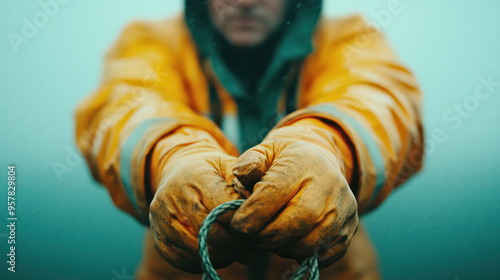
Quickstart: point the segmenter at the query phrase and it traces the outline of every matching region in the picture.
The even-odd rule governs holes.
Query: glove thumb
[[[271,164],[271,160],[268,158],[271,153],[267,146],[259,145],[247,151],[240,156],[237,160],[233,168],[233,174],[239,181],[242,185],[243,184],[251,193],[254,185],[259,182],[266,172]]]

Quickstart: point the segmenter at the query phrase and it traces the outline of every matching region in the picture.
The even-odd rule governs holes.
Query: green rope
[[[218,217],[230,211],[238,209],[242,205],[245,200],[241,199],[233,201],[227,202],[220,205],[210,212],[208,216],[205,219],[199,232],[199,252],[202,262],[203,280],[221,280],[211,262],[209,257],[207,245],[207,238],[208,232],[212,225]],[[301,280],[305,275],[308,270],[310,275],[310,280],[319,280],[319,270],[318,266],[317,255],[305,259],[294,274],[291,276],[290,280]]]

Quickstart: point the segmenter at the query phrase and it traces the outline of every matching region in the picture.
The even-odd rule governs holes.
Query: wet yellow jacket
[[[95,179],[107,188],[116,206],[135,217],[144,224],[148,224],[149,204],[153,195],[149,187],[149,168],[152,151],[158,141],[187,126],[206,130],[230,155],[237,156],[239,143],[245,140],[229,136],[236,128],[229,120],[237,114],[237,106],[231,94],[220,82],[209,59],[201,59],[184,20],[180,17],[156,22],[134,22],[128,26],[106,56],[102,80],[97,90],[76,107],[76,138],[78,147],[85,157]],[[320,18],[313,39],[314,49],[297,68],[298,78],[296,89],[296,111],[283,117],[276,127],[280,127],[302,118],[320,119],[342,139],[336,144],[344,157],[347,179],[358,203],[358,211],[362,214],[377,206],[398,186],[421,168],[423,153],[423,133],[421,121],[421,94],[411,73],[401,64],[381,33],[371,27],[358,15],[334,19]],[[209,84],[213,84],[220,100],[226,121],[224,132],[208,117],[213,109],[211,105]],[[283,95],[279,107],[286,102]]]

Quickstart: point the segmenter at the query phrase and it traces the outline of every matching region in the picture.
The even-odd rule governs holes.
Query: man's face
[[[284,18],[286,7],[288,0],[207,0],[210,18],[215,27],[219,30],[230,43],[236,46],[243,47],[249,47],[256,46],[263,42],[272,32],[278,28]]]

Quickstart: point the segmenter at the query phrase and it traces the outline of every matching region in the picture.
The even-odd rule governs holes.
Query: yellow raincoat
[[[182,127],[191,127],[205,131],[230,155],[235,156],[262,140],[272,127],[279,128],[301,119],[320,119],[337,138],[337,148],[344,158],[346,179],[357,200],[359,214],[364,213],[380,205],[392,191],[420,169],[423,156],[423,131],[421,121],[421,94],[411,73],[401,64],[381,33],[370,26],[358,15],[334,19],[320,18],[315,28],[309,52],[299,63],[291,63],[280,90],[270,87],[277,100],[267,103],[264,111],[274,110],[275,122],[267,122],[261,127],[255,126],[250,130],[241,126],[249,115],[242,112],[246,108],[243,102],[238,103],[239,93],[221,74],[220,61],[205,55],[196,43],[184,19],[180,17],[154,22],[134,22],[128,26],[106,56],[102,80],[97,90],[79,104],[76,110],[76,133],[77,145],[84,156],[95,179],[107,188],[115,205],[144,224],[149,225],[149,206],[154,195],[150,185],[150,169],[157,168],[152,161],[155,145],[163,138],[179,132]],[[214,98],[218,102],[219,106],[214,106]],[[162,151],[167,157],[170,151]],[[241,133],[245,129],[251,132]],[[251,117],[258,119],[258,114]]]
[[[199,62],[197,50],[181,17],[158,22],[135,22],[128,26],[106,57],[102,82],[97,91],[80,103],[76,110],[76,133],[77,145],[85,157],[95,179],[107,188],[115,204],[144,223],[148,224],[148,201],[145,188],[146,174],[146,162],[155,144],[164,136],[182,126],[193,126],[208,131],[230,155],[238,155],[237,148],[207,116],[210,110],[208,79],[213,80],[226,112],[230,114],[236,111],[235,101],[220,83],[211,68],[209,61]],[[297,118],[313,117],[332,121],[332,129],[341,132],[347,142],[342,148],[346,155],[352,154],[351,164],[353,175],[349,182],[358,201],[359,211],[363,213],[379,205],[392,191],[420,168],[422,161],[423,134],[421,122],[421,95],[413,76],[400,62],[380,33],[367,25],[359,15],[338,19],[320,19],[313,40],[314,50],[301,65],[297,93],[297,110],[280,121],[280,127]]]

